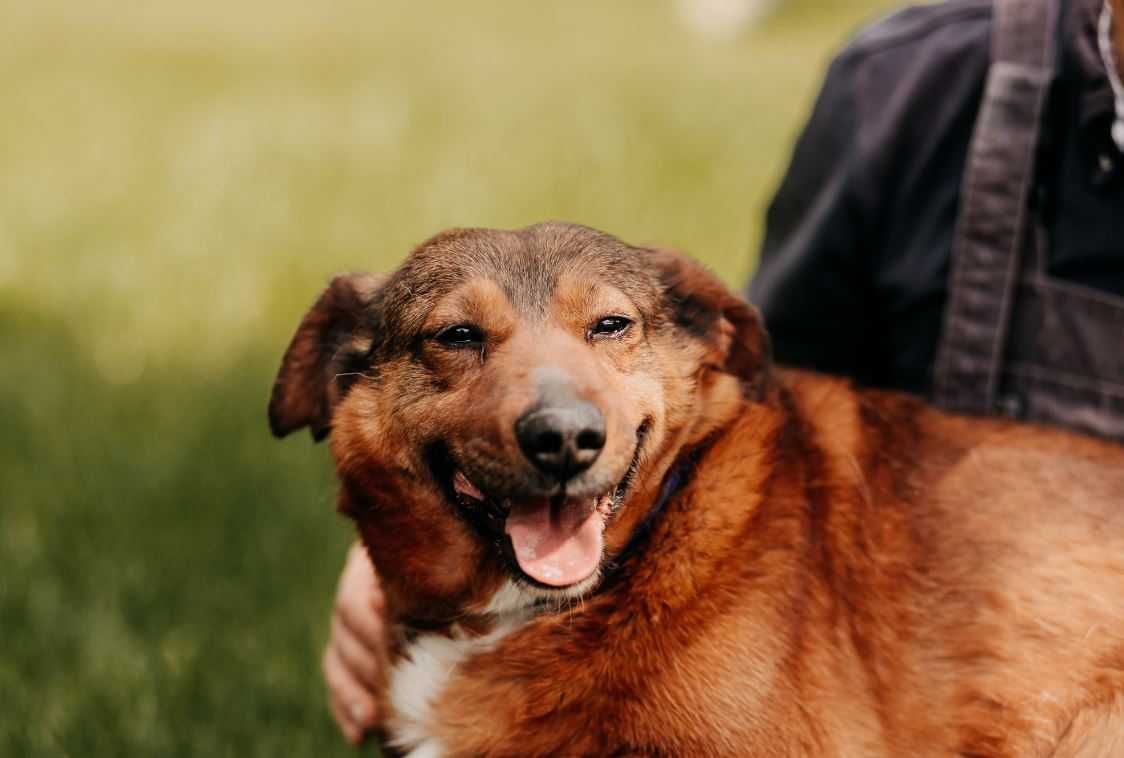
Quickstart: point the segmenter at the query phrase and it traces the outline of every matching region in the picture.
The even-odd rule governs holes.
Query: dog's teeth
[[[481,501],[485,499],[483,493],[468,480],[462,472],[457,471],[453,481],[454,489],[456,492],[472,499]]]

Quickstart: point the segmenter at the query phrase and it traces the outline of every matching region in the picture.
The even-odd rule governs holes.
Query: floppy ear
[[[272,433],[279,438],[307,425],[315,441],[323,439],[329,433],[333,408],[353,382],[354,376],[341,376],[349,372],[361,372],[365,367],[358,362],[369,353],[374,339],[374,325],[370,307],[385,277],[366,274],[346,274],[335,277],[301,321],[284,356],[273,386],[268,415]]]
[[[679,326],[711,346],[710,363],[713,368],[738,377],[750,396],[760,396],[769,384],[771,368],[771,345],[759,311],[727,288],[718,278],[692,259],[676,251],[654,250],[654,262],[673,313],[672,317]]]

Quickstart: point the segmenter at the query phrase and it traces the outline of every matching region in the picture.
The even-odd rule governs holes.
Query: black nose
[[[562,406],[540,407],[525,414],[516,422],[515,433],[521,448],[528,459],[540,470],[564,481],[589,468],[598,457],[605,443],[605,423],[601,412],[589,402],[579,401]]]

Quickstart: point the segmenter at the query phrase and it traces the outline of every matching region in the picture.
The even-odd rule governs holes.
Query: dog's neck
[[[634,612],[664,614],[688,607],[705,595],[726,596],[736,586],[739,592],[760,593],[765,597],[786,596],[789,577],[784,571],[763,571],[760,566],[777,562],[790,567],[819,557],[818,531],[831,516],[833,500],[859,498],[863,482],[853,474],[857,441],[839,436],[859,411],[853,401],[848,402],[845,382],[807,378],[789,371],[762,399],[744,404],[736,417],[715,432],[689,469],[690,473],[648,525],[640,551],[634,551],[599,593],[609,603],[631,607]],[[825,492],[822,482],[845,480],[854,486]],[[825,473],[842,472],[833,480]]]
[[[626,563],[639,559],[647,548],[651,533],[669,504],[689,484],[694,471],[710,444],[710,439],[680,455],[664,476],[655,499],[648,506],[644,514],[633,528],[623,548],[618,551],[605,570],[604,577],[598,586],[597,592],[601,592],[614,585],[617,575]]]

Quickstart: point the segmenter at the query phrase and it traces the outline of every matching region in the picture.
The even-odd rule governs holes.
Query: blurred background
[[[326,450],[303,435],[278,443],[267,434],[265,407],[274,369],[299,317],[334,271],[389,269],[426,236],[451,225],[514,227],[549,218],[580,221],[634,241],[677,245],[705,261],[734,286],[751,272],[763,214],[828,60],[860,23],[888,9],[888,0],[758,0],[571,0],[565,3],[245,0],[35,1],[0,8],[0,755],[351,755],[329,719],[318,669],[329,607],[350,530],[334,512],[334,488]]]

